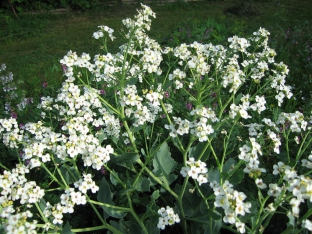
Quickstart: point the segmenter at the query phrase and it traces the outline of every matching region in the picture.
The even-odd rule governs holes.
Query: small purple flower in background
[[[47,84],[49,83],[45,82],[41,85],[45,88],[49,85]]]
[[[163,114],[159,116],[163,119],[167,117],[165,116],[167,115]]]
[[[97,131],[101,130],[102,126],[97,126],[99,127],[95,127],[96,132]]]
[[[24,162],[26,166],[30,163],[30,162],[29,158],[28,160],[25,160]]]
[[[189,110],[191,110],[193,106],[192,105],[189,101],[187,104],[186,102],[186,108]]]
[[[170,93],[167,91],[165,91],[164,94],[165,98],[169,98],[170,97]]]
[[[106,171],[103,165],[100,170],[100,171],[102,175],[106,175]]]
[[[62,63],[62,68],[63,72],[66,72],[67,70],[67,66],[63,64]]]
[[[101,95],[105,95],[106,93],[106,91],[102,89],[101,88],[100,93]]]
[[[17,119],[17,113],[13,111],[11,113],[11,117],[15,119]]]

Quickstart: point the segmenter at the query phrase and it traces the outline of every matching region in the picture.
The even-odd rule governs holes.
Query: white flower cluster
[[[6,223],[4,226],[5,233],[10,234],[12,233],[13,234],[17,233],[22,234],[35,234],[37,233],[36,228],[37,221],[35,220],[29,222],[26,220],[33,217],[33,214],[29,211],[19,213],[10,215],[7,219]]]
[[[231,87],[229,91],[231,93],[236,93],[245,80],[245,75],[243,71],[240,68],[238,61],[239,56],[238,55],[234,55],[233,57],[229,59],[229,64],[225,66],[224,65],[223,78],[221,85],[225,88],[228,86],[232,86]]]
[[[179,215],[174,213],[174,211],[171,207],[167,206],[166,208],[162,207],[162,208],[158,210],[158,214],[162,215],[161,216],[157,225],[157,227],[163,230],[164,230],[167,225],[171,225],[170,226],[176,223],[179,223],[180,221]]]
[[[266,110],[266,106],[265,105],[266,101],[264,97],[264,96],[259,97],[261,96],[256,95],[255,100],[256,101],[254,104],[250,105],[250,96],[248,93],[247,95],[243,95],[241,99],[242,104],[239,104],[238,106],[233,103],[230,107],[230,112],[229,114],[232,119],[234,119],[237,115],[238,114],[244,119],[246,119],[251,118],[251,117],[248,112],[250,109],[254,111],[256,111],[260,114],[262,111]]]
[[[244,38],[240,38],[236,36],[232,36],[234,37],[228,39],[228,43],[229,41],[230,43],[229,47],[235,50],[236,51],[246,52],[246,48],[250,46],[250,43]]]
[[[189,166],[183,167],[182,167],[180,172],[184,178],[185,177],[188,176],[195,180],[201,185],[208,182],[208,170],[205,163],[199,160],[197,161],[192,157],[185,163]]]
[[[214,129],[211,127],[213,126],[208,123],[211,122],[215,122],[219,121],[215,114],[215,112],[210,108],[202,107],[191,111],[190,114],[196,116],[200,119],[194,121],[184,120],[183,120],[179,117],[173,117],[174,123],[170,124],[171,125],[165,124],[165,128],[172,131],[169,133],[171,137],[176,137],[179,135],[189,134],[189,133],[197,137],[200,142],[203,142],[208,140],[208,135],[214,133]],[[177,124],[177,128],[175,127]]]
[[[16,119],[12,118],[8,119],[0,119],[0,136],[2,137],[3,141],[4,144],[10,148],[18,148],[18,142],[22,141],[22,138],[23,130],[19,129]]]
[[[273,166],[273,174],[276,175],[280,174],[285,182],[287,183],[287,186],[279,187],[278,184],[269,184],[268,195],[277,198],[281,195],[283,191],[285,192],[286,190],[294,196],[290,199],[290,203],[292,210],[291,216],[292,215],[295,217],[299,217],[299,213],[300,211],[299,206],[304,200],[308,200],[312,203],[312,180],[310,177],[303,175],[298,175],[297,171],[291,167],[287,165],[282,162],[279,162]],[[306,228],[311,230],[308,227]],[[304,222],[303,225],[304,227]]]
[[[22,165],[18,165],[11,171],[4,171],[2,175],[0,175],[0,205],[1,203],[0,216],[1,218],[5,219],[4,227],[7,233],[26,233],[35,233],[36,221],[28,222],[27,219],[32,217],[32,213],[29,211],[24,212],[20,212],[19,209],[14,209],[13,202],[19,201],[20,204],[26,204],[30,207],[35,203],[39,202],[44,195],[44,191],[33,181],[27,181],[25,174],[29,173],[29,167]]]
[[[294,113],[281,113],[277,121],[277,124],[288,125],[289,125],[290,131],[300,133],[302,130],[305,131],[307,126],[308,122],[304,120],[304,116],[301,112],[297,111]]]
[[[239,148],[240,152],[238,156],[238,158],[246,162],[246,167],[244,168],[244,172],[249,174],[252,177],[257,177],[266,172],[266,169],[262,168],[259,167],[260,163],[258,155],[262,155],[261,146],[259,143],[257,143],[255,138],[250,138],[250,144],[246,144],[242,147]]]
[[[63,213],[74,213],[74,205],[82,205],[86,204],[87,200],[86,195],[89,189],[92,193],[96,193],[99,189],[99,188],[92,179],[90,174],[84,174],[82,178],[78,181],[74,183],[75,188],[78,188],[79,191],[75,191],[74,187],[66,189],[64,193],[60,197],[60,202],[52,206],[48,201],[43,212],[45,216],[51,220],[53,224],[63,224]],[[49,229],[48,225],[45,230]]]
[[[214,203],[215,207],[221,207],[224,209],[225,215],[222,220],[226,223],[235,224],[237,229],[241,233],[245,233],[245,224],[239,221],[239,215],[244,217],[246,213],[250,213],[251,203],[243,201],[248,197],[243,193],[233,189],[233,185],[226,180],[222,185],[218,184],[215,180],[209,184],[214,191],[216,198]]]
[[[112,41],[116,38],[113,35],[114,30],[110,28],[107,26],[97,26],[101,29],[98,31],[93,33],[93,37],[96,39],[98,39],[104,37],[105,34],[109,34],[108,35]]]
[[[308,168],[308,169],[312,169],[312,150],[310,154],[308,157],[308,159],[303,159],[301,160],[302,164],[302,166]]]
[[[145,96],[146,102],[142,102],[145,100],[137,94],[137,89],[135,85],[127,85],[124,91],[123,99],[122,97],[121,102],[122,105],[126,106],[125,111],[125,115],[129,118],[134,117],[133,127],[134,126],[136,127],[142,125],[146,122],[154,123],[159,114],[162,110],[160,106],[160,102],[163,98],[163,95],[159,92],[161,92],[161,87],[157,88],[157,91],[150,90]]]

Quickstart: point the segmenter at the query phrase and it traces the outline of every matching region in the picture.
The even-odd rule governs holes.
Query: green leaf
[[[99,141],[99,144],[101,144],[106,137],[107,135],[103,129],[102,128],[99,132],[99,135],[98,133],[97,137]]]
[[[160,230],[157,226],[158,221],[158,217],[153,218],[155,219],[150,219],[146,221],[146,227],[149,233],[150,234],[160,234]]]
[[[60,168],[61,173],[65,180],[67,184],[71,184],[77,181],[80,177],[79,175],[73,166],[71,167],[67,167],[64,165],[63,164]]]
[[[62,229],[61,234],[74,234],[71,230],[71,226],[70,225],[68,221]]]
[[[177,164],[171,157],[171,153],[169,152],[169,148],[166,142],[160,147],[153,160],[153,165],[154,169],[153,171],[156,176],[166,184],[169,185],[178,177],[175,175],[170,175],[170,174],[175,168]]]
[[[222,219],[216,220],[215,220],[212,219],[208,221],[207,224],[204,229],[205,230],[204,234],[209,234],[220,233],[220,232],[222,225]]]
[[[125,226],[124,221],[123,219],[119,220],[119,222],[113,221],[114,220],[110,221],[110,225],[111,225],[118,230],[123,233],[127,233],[127,227]]]
[[[217,181],[215,182],[220,183],[220,172],[217,170],[212,170],[208,172],[208,181],[210,182]]]
[[[215,210],[208,209],[207,212],[208,212],[208,216],[214,220],[220,220],[222,217],[222,215],[218,212]]]
[[[231,184],[236,185],[240,183],[241,183],[242,179],[243,179],[245,174],[243,170],[244,169],[237,169],[231,177],[230,175],[229,181]]]
[[[113,205],[114,204],[112,200],[113,194],[110,189],[109,185],[106,180],[104,176],[101,181],[100,188],[99,186],[99,191],[97,197],[98,201],[104,203]]]
[[[60,169],[62,176],[66,182],[68,185],[69,183],[69,174],[66,167],[63,165],[60,167]]]
[[[112,172],[114,173],[110,173],[110,180],[112,184],[116,186],[118,182],[117,178],[115,177],[116,175],[119,179],[118,173],[114,171],[116,170],[113,169]]]
[[[99,201],[106,204],[113,205],[114,205],[114,202],[112,201],[113,193],[112,193],[108,184],[105,178],[103,176],[97,197],[98,201]],[[118,209],[102,206],[102,207],[104,210],[104,218],[106,219],[110,216],[116,218],[120,218],[124,217],[127,213],[123,211],[118,210]]]
[[[190,183],[188,181],[184,195],[182,199],[182,203],[184,211],[186,216],[191,217],[202,216],[201,212],[200,207],[202,200],[197,194],[196,192],[189,192],[194,189],[194,186]],[[179,194],[182,188],[182,185],[178,184],[175,185],[174,191],[178,194]]]
[[[232,170],[234,165],[235,166],[237,162],[232,158],[230,158],[230,159],[226,161],[226,162],[223,166],[223,172],[230,172],[231,168]]]
[[[135,185],[135,189],[141,192],[150,191],[150,182],[147,178],[141,177],[140,177]]]
[[[136,153],[125,153],[119,156],[113,156],[110,161],[118,165],[126,168],[132,171],[135,171],[134,168],[133,164],[139,159],[139,155]]]
[[[156,192],[155,190],[151,196],[152,200],[154,200],[154,201],[158,199],[160,195],[159,190],[156,190]]]
[[[192,157],[197,161],[198,158],[201,154],[205,147],[207,143],[208,142],[200,142],[194,147],[190,148],[188,156],[190,158]],[[204,161],[208,159],[210,153],[210,149],[208,148],[205,152],[202,158],[201,157],[201,161]]]
[[[238,93],[240,94],[236,95],[235,102],[235,104],[238,104],[239,103],[241,98],[242,98],[242,93]]]

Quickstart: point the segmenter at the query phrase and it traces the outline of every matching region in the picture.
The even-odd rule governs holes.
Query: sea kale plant
[[[38,108],[42,113],[38,121],[19,124],[15,118],[0,119],[0,128],[3,144],[19,152],[14,169],[1,164],[0,188],[1,220],[2,231],[6,233],[70,233],[74,232],[111,233],[159,233],[163,230],[167,233],[219,233],[225,231],[235,233],[262,233],[270,228],[276,216],[285,222],[280,225],[281,233],[307,233],[312,230],[311,214],[312,188],[311,116],[305,116],[300,112],[284,113],[285,100],[292,98],[292,89],[285,80],[289,71],[284,63],[275,61],[276,52],[267,46],[269,32],[261,28],[247,39],[234,36],[228,39],[228,46],[194,43],[180,45],[174,48],[163,48],[146,34],[151,26],[151,18],[156,14],[147,6],[143,5],[134,19],[123,19],[127,43],[120,47],[120,53],[112,54],[108,52],[107,40],[114,40],[113,29],[102,25],[92,36],[102,42],[103,53],[96,55],[93,60],[86,52],[80,56],[71,51],[60,61],[64,69],[65,81],[55,97],[43,97]]]

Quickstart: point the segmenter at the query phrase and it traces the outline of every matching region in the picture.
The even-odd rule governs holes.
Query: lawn
[[[90,40],[98,25],[106,25],[115,29],[117,40],[110,44],[110,51],[116,52],[122,40],[118,33],[121,28],[121,19],[134,15],[137,6],[131,5],[120,5],[108,7],[101,5],[95,9],[83,12],[69,11],[64,13],[54,12],[25,12],[20,14],[18,20],[11,14],[0,15],[0,62],[7,64],[8,70],[14,73],[15,79],[26,81],[23,86],[39,92],[41,83],[46,82],[59,85],[62,81],[59,60],[70,50],[75,51],[79,54],[86,51],[92,55],[100,53],[99,45],[96,40]],[[253,1],[252,5],[242,5],[236,0],[229,0],[225,1],[208,1],[170,4],[162,6],[152,5],[153,9],[156,13],[156,18],[152,23],[152,28],[149,34],[159,42],[166,43],[173,31],[182,25],[194,24],[214,20],[215,27],[221,25],[226,27],[226,34],[237,34],[245,37],[262,26],[271,32],[273,47],[278,47],[278,59],[291,66],[288,62],[293,62],[292,46],[299,46],[290,44],[289,40],[285,37],[287,29],[304,31],[308,35],[297,35],[299,41],[303,36],[307,39],[311,32],[312,25],[310,11],[312,4],[309,0],[298,1],[294,0],[278,1]],[[239,10],[230,10],[237,5]],[[282,44],[286,48],[279,48]],[[226,40],[221,43],[225,44]]]

